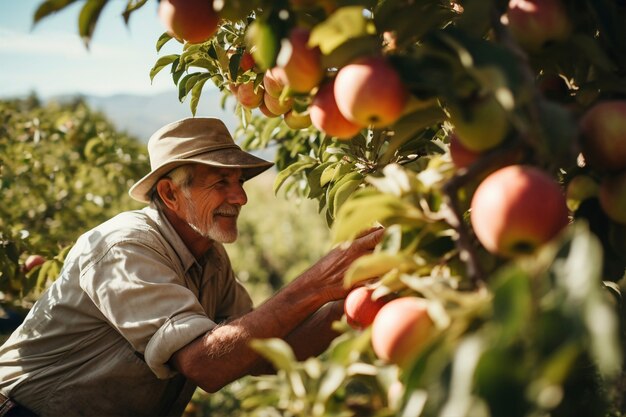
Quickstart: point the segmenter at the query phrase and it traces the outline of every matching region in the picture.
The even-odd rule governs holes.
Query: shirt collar
[[[162,235],[169,243],[177,254],[184,269],[187,272],[197,261],[169,221],[165,215],[158,209],[152,206],[148,206],[143,209],[148,216],[154,221]]]

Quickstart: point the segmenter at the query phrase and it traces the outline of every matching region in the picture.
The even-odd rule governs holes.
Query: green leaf
[[[256,63],[262,71],[271,68],[275,63],[279,48],[279,41],[272,26],[261,20],[257,19],[249,26],[246,32],[246,41],[248,48],[251,52]]]
[[[344,286],[349,287],[365,280],[380,277],[392,270],[397,269],[401,271],[407,271],[411,269],[416,265],[410,256],[403,254],[393,254],[385,252],[379,252],[362,256],[353,262],[347,271],[344,277]]]
[[[170,54],[172,55],[167,55],[159,58],[155,64],[150,71],[150,78],[152,82],[154,78],[164,67],[173,63],[179,59],[180,55],[176,54]]]
[[[336,217],[337,213],[340,208],[344,203],[359,187],[363,182],[363,178],[360,174],[353,179],[349,180],[340,185],[337,190],[334,194],[332,207],[333,211],[333,216]]]
[[[82,38],[86,46],[88,46],[96,26],[97,21],[103,8],[107,3],[108,0],[87,0],[80,12],[78,24],[79,34]]]
[[[275,194],[285,181],[291,176],[301,171],[314,166],[317,162],[312,158],[300,155],[300,160],[290,165],[279,173],[275,179],[274,188]]]
[[[493,307],[494,309],[494,319],[500,326],[499,334],[500,338],[499,342],[505,345],[509,343],[517,337],[519,337],[524,328],[530,324],[529,317],[531,313],[532,305],[532,297],[529,276],[519,268],[511,267],[500,271],[494,281],[493,289],[494,295]]]
[[[201,95],[202,89],[206,81],[210,79],[210,74],[204,73],[199,76],[196,82],[191,91],[192,97],[190,103],[190,108],[193,116],[195,116],[199,100]]]
[[[251,349],[253,349],[269,361],[270,361],[277,370],[283,370],[290,373],[294,368],[294,364],[296,360],[294,353],[288,343],[281,339],[277,338],[270,338],[268,339],[255,339],[250,342]]]
[[[33,19],[33,24],[35,24],[45,17],[60,10],[77,1],[78,0],[47,0],[40,4],[34,14]]]
[[[128,24],[130,17],[131,14],[136,10],[143,6],[147,1],[148,0],[128,0],[126,7],[122,15],[125,23]]]
[[[315,26],[311,32],[309,40],[309,46],[319,46],[321,52],[325,55],[329,54],[342,44],[350,39],[362,37],[366,35],[374,35],[376,31],[372,21],[365,18],[363,6],[348,6],[340,8],[324,21]]]
[[[317,392],[316,403],[320,405],[320,409],[324,409],[322,407],[344,382],[345,381],[347,372],[345,367],[341,365],[331,363],[327,371],[320,382]]]
[[[165,32],[158,38],[156,45],[156,51],[159,52],[163,46],[173,38],[169,33]]]
[[[428,221],[420,210],[411,204],[404,201],[398,197],[390,194],[383,194],[376,191],[368,190],[358,191],[355,197],[345,203],[340,209],[337,215],[337,220],[332,231],[333,241],[337,243],[353,239],[360,231],[377,223],[398,222],[404,223],[415,226],[422,225]]]

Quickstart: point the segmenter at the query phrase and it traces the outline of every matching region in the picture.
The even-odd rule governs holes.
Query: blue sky
[[[155,48],[156,41],[164,30],[156,14],[157,0],[151,0],[131,16],[129,26],[125,25],[121,14],[126,4],[126,0],[114,0],[109,2],[102,12],[88,51],[77,33],[78,15],[83,2],[78,2],[60,12],[47,17],[33,27],[32,20],[33,13],[42,0],[0,0],[0,98],[26,94],[32,91],[45,98],[52,95],[78,93],[100,95],[108,95],[120,93],[153,94],[175,88],[166,70],[156,76],[152,85],[149,78],[149,70],[160,55],[181,51],[181,46],[172,40],[158,55]]]

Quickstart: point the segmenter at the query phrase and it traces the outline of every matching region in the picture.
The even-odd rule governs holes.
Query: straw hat
[[[242,150],[234,141],[227,128],[221,120],[214,118],[188,118],[168,124],[156,131],[148,141],[148,150],[152,171],[145,176],[130,188],[129,195],[134,199],[141,202],[149,203],[149,193],[154,184],[162,177],[173,169],[184,164],[197,163],[218,167],[235,168],[241,168],[245,179],[249,179],[261,173],[269,168],[274,164]]]

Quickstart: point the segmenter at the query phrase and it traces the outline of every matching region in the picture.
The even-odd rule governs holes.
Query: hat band
[[[237,144],[232,143],[230,144],[225,144],[218,146],[214,146],[191,150],[177,155],[174,159],[187,159],[194,156],[215,151],[226,149],[233,149],[231,148],[241,149]],[[168,158],[167,160],[161,162],[157,165],[152,166],[153,170],[156,167],[161,166],[168,162],[172,160],[172,158]]]

